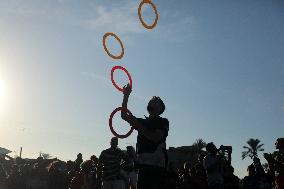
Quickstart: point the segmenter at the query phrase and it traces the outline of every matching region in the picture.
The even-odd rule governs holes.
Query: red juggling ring
[[[122,139],[124,138],[128,138],[126,137],[130,136],[134,129],[134,127],[131,127],[131,128],[127,133],[123,135],[124,134],[119,134],[113,129],[112,120],[115,114],[119,111],[125,111],[129,114],[132,115],[132,114],[127,108],[119,107],[115,109],[111,114],[109,120],[109,125],[110,129],[114,136],[115,136]]]
[[[121,92],[123,92],[123,88],[119,87],[114,80],[114,71],[118,69],[122,70],[127,74],[129,81],[130,86],[132,89],[132,79],[130,74],[129,73],[124,67],[120,66],[114,66],[111,71],[111,80],[113,84],[115,87],[116,88]]]

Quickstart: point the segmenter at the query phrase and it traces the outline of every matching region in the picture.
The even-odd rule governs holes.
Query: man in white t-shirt
[[[161,116],[165,110],[165,105],[160,97],[154,96],[149,102],[147,106],[147,110],[149,114],[149,117],[143,118],[138,118],[132,115],[128,114],[123,110],[120,116],[138,131],[137,142],[137,165],[139,170],[138,175],[137,189],[165,189],[165,177],[167,162],[166,140],[168,135],[169,127],[169,123],[168,119],[161,117]],[[123,108],[127,109],[128,99],[130,95],[131,91],[130,85],[124,86],[124,96],[122,106]]]

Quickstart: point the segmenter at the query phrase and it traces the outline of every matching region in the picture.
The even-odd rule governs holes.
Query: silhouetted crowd
[[[255,152],[250,149],[248,153],[252,154],[253,162],[247,169],[248,174],[244,179],[240,180],[234,173],[234,169],[231,164],[232,146],[222,146],[218,148],[211,142],[206,145],[206,150],[199,153],[198,161],[194,162],[184,162],[183,166],[178,165],[173,161],[169,161],[166,145],[166,141],[169,130],[169,122],[167,118],[161,117],[166,108],[164,103],[160,97],[154,96],[147,104],[148,117],[140,118],[133,115],[127,111],[128,101],[132,91],[130,83],[123,88],[123,99],[121,109],[121,118],[137,131],[137,136],[136,149],[129,145],[125,151],[118,148],[118,138],[114,137],[111,139],[109,148],[102,151],[98,158],[95,155],[84,161],[81,153],[77,154],[77,160],[64,162],[56,159],[52,160],[44,160],[41,156],[35,161],[29,161],[18,158],[15,160],[5,160],[5,157],[0,157],[0,189],[137,189],[241,189],[284,189],[284,138],[278,138],[275,144],[277,150],[271,154],[263,154],[268,164],[268,171],[264,170],[262,165]]]
[[[138,178],[139,166],[137,163],[137,155],[135,149],[129,145],[125,151],[118,149],[118,138],[111,138],[111,147],[103,151],[98,158],[94,155],[84,161],[81,153],[78,154],[76,160],[66,162],[55,159],[44,159],[40,157],[35,160],[27,160],[19,158],[6,160],[4,156],[1,157],[0,176],[0,189],[99,189],[103,188],[124,189],[134,189],[138,188],[139,176]],[[162,184],[164,189],[222,189],[270,189],[274,188],[279,189],[283,189],[284,161],[283,145],[284,139],[282,138],[277,140],[276,145],[277,150],[272,154],[264,154],[270,167],[265,171],[259,159],[253,157],[253,162],[247,169],[248,175],[241,180],[234,174],[234,169],[231,164],[231,148],[222,146],[218,150],[213,143],[208,143],[206,147],[206,153],[200,153],[197,163],[185,162],[182,167],[175,167],[174,162],[167,162],[167,169],[160,170],[159,177],[154,178]],[[147,177],[151,177],[158,174],[153,173],[148,173]]]

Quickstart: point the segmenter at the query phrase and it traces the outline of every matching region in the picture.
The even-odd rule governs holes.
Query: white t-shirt
[[[137,155],[137,163],[143,165],[147,165],[159,167],[164,168],[166,163],[165,154],[166,144],[164,143],[159,144],[159,145],[154,153],[142,153]]]

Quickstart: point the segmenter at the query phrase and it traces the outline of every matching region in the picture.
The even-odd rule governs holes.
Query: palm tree
[[[242,154],[242,159],[245,159],[246,157],[250,157],[251,159],[259,157],[258,156],[258,152],[263,151],[265,150],[262,148],[264,144],[260,144],[260,140],[259,139],[255,139],[251,138],[246,142],[249,145],[247,146],[243,146],[244,149],[246,149],[246,151],[243,151]]]

